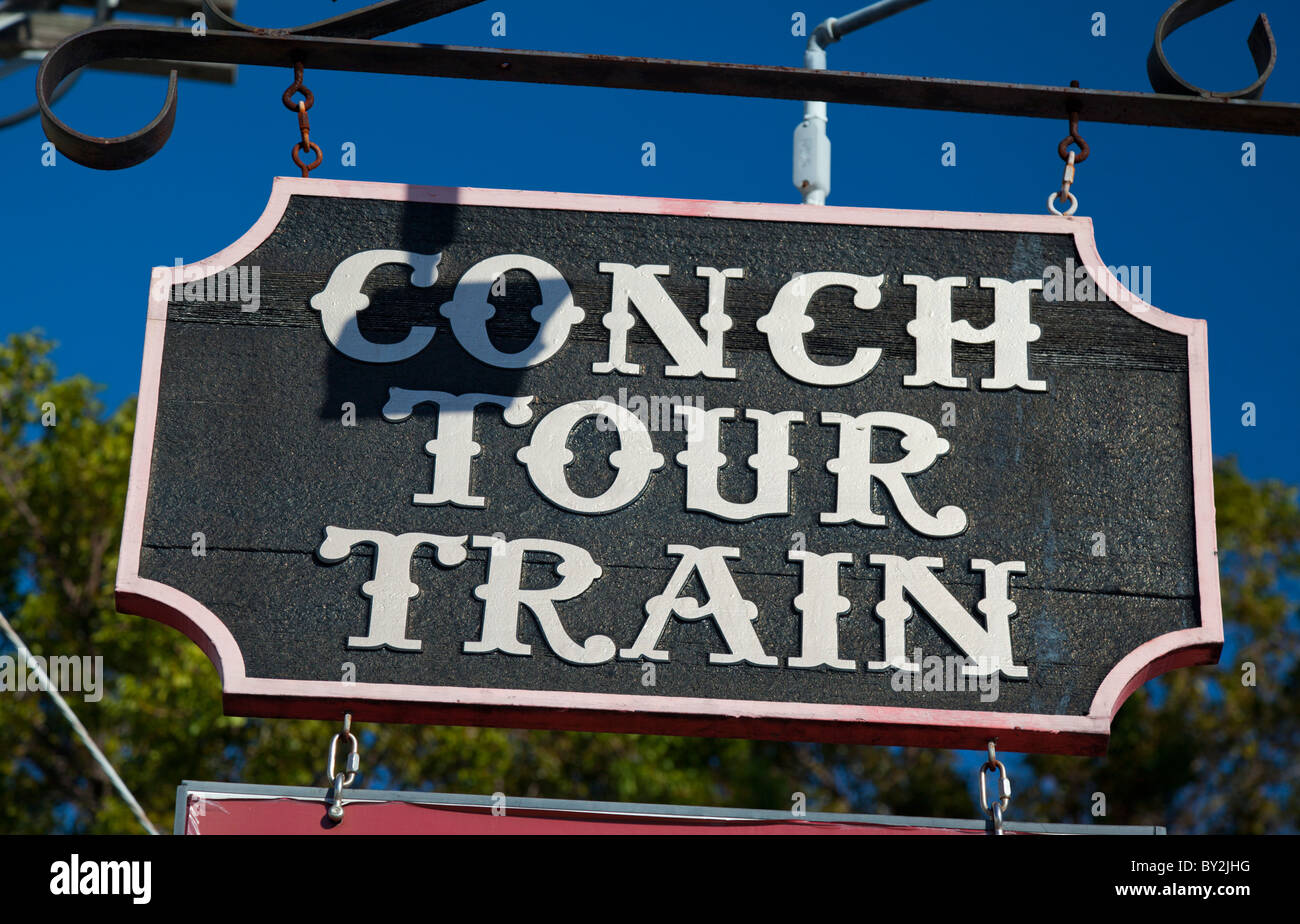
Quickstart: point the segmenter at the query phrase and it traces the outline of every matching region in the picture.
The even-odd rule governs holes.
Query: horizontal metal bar
[[[296,61],[316,69],[546,84],[555,84],[797,100],[1062,119],[1074,108],[1084,121],[1300,136],[1300,105],[1142,93],[767,66],[329,38],[211,31],[198,38],[185,29],[108,25],[67,39],[45,58],[38,81],[38,96],[46,100],[61,80],[78,67],[112,58],[169,59],[289,67]],[[105,149],[101,158],[88,151],[64,151],[76,161],[109,168],[131,165],[106,152],[119,142],[118,151],[149,151],[130,163],[138,163],[162,145],[140,144],[139,134],[118,139],[90,139],[66,127],[43,105],[47,134],[62,151],[66,141],[81,137]],[[173,87],[163,110],[146,131],[169,131],[175,104]]]
[[[288,66],[297,58],[308,67],[335,70],[696,93],[844,103],[1061,119],[1075,103],[1084,121],[1295,135],[1300,134],[1300,104],[1248,102],[1157,94],[834,71],[812,72],[801,68],[453,46],[300,36],[280,37],[210,31],[201,39],[183,29],[107,26],[100,30],[106,40],[114,30],[124,33],[101,55]]]
[[[84,32],[93,25],[91,18],[83,15],[34,11],[26,15],[30,26],[30,35],[15,34],[0,38],[0,60],[22,57],[37,60],[68,37]],[[236,81],[237,67],[229,64],[200,62],[128,59],[116,58],[89,65],[93,69],[119,72],[140,73],[166,76],[172,69],[177,70],[180,78],[232,84]],[[178,0],[190,4],[193,0]]]

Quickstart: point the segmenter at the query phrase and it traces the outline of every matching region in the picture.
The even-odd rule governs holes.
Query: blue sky
[[[288,158],[297,122],[279,101],[291,71],[243,66],[234,87],[183,82],[175,133],[163,151],[139,167],[113,172],[90,171],[60,157],[57,167],[41,166],[42,130],[35,120],[0,133],[0,168],[6,178],[2,333],[41,327],[58,342],[59,369],[105,382],[110,405],[136,391],[150,266],[205,258],[239,237],[262,211],[274,175],[296,173]],[[799,103],[584,88],[565,88],[310,71],[312,136],[328,155],[317,177],[399,182],[773,202],[799,201],[790,179],[791,134],[802,113]],[[1092,216],[1104,261],[1152,267],[1151,301],[1165,311],[1208,320],[1215,454],[1236,454],[1248,475],[1300,482],[1300,446],[1295,417],[1300,315],[1294,282],[1300,190],[1294,171],[1300,140],[1271,136],[1082,123],[1093,154],[1077,173],[1080,213]],[[1146,91],[1145,60],[1156,21],[1170,0],[932,1],[853,35],[829,49],[832,68],[934,76]],[[834,105],[829,118],[834,154],[832,205],[1040,214],[1062,171],[1055,148],[1067,125],[1054,121]],[[805,2],[516,2],[492,0],[391,36],[403,40],[799,66],[805,39],[791,34],[791,14],[805,12],[810,25],[854,7]],[[1196,84],[1225,90],[1254,79],[1245,39],[1259,10],[1268,12],[1281,50],[1265,99],[1300,101],[1300,7],[1281,0],[1239,0],[1179,30],[1165,46],[1175,67]],[[92,72],[56,107],[62,118],[85,133],[112,135],[139,128],[158,110],[164,79]],[[240,19],[261,26],[297,26],[365,2],[239,0]],[[34,67],[0,81],[0,110],[10,111],[31,102]],[[357,146],[357,166],[341,167],[339,148],[348,140]],[[940,166],[941,145],[957,144],[957,167]],[[1242,403],[1257,405],[1257,426],[1242,427]],[[1105,38],[1090,34],[1095,11],[1107,14]],[[492,13],[506,13],[506,36],[491,35]],[[1242,144],[1256,144],[1257,166],[1242,166]],[[640,163],[644,141],[656,144],[656,166]]]

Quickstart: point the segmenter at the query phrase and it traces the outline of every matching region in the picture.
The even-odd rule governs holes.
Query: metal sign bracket
[[[113,59],[173,60],[292,68],[297,61],[309,68],[376,73],[694,93],[1023,116],[1057,119],[1072,112],[1089,121],[1300,136],[1300,103],[1256,102],[1276,59],[1276,45],[1262,15],[1248,40],[1260,74],[1251,86],[1223,95],[1189,85],[1174,73],[1163,53],[1162,38],[1183,24],[1228,0],[1178,0],[1160,20],[1148,65],[1156,94],[739,64],[378,41],[373,37],[474,4],[478,0],[387,0],[356,11],[292,29],[252,29],[204,2],[205,15],[223,27],[197,36],[188,28],[104,24],[66,39],[44,57],[37,80],[37,95],[46,136],[71,160],[98,169],[120,169],[141,163],[162,148],[171,133],[177,107],[177,74],[172,70],[162,110],[143,129],[111,139],[78,133],[53,114],[51,106],[63,81],[79,69]]]

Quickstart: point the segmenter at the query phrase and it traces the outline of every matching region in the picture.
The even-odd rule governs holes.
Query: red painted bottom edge
[[[915,725],[850,725],[839,722],[774,718],[681,715],[661,713],[547,708],[538,706],[514,707],[349,700],[342,698],[303,698],[226,694],[222,700],[227,715],[338,720],[350,712],[354,720],[387,723],[499,727],[506,728],[665,735],[827,743],[984,750],[990,739],[996,740],[998,749],[1004,751],[1085,756],[1104,756],[1109,738],[1101,734]]]

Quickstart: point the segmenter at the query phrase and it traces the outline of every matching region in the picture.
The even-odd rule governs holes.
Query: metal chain
[[[1047,202],[1049,212],[1059,216],[1069,216],[1074,214],[1078,206],[1077,198],[1071,193],[1070,188],[1074,181],[1074,170],[1076,165],[1084,162],[1090,154],[1089,146],[1079,133],[1078,125],[1079,115],[1077,108],[1071,108],[1069,116],[1069,134],[1059,142],[1057,150],[1061,159],[1066,162],[1060,190],[1049,194]],[[1069,207],[1063,212],[1055,205],[1059,201],[1069,202]],[[1072,143],[1078,147],[1078,154],[1068,149]],[[1079,88],[1079,82],[1073,79],[1070,84],[1072,88]]]
[[[347,713],[344,718],[342,731],[334,734],[330,743],[327,770],[327,775],[331,782],[330,798],[331,804],[328,810],[328,817],[336,823],[343,821],[344,813],[342,797],[344,788],[352,784],[359,769],[358,741],[351,729],[351,714]],[[346,756],[344,772],[336,772],[336,750],[340,738],[346,738],[351,744]]]
[[[1067,217],[1074,214],[1078,206],[1078,200],[1070,190],[1070,188],[1074,181],[1074,168],[1076,163],[1075,152],[1069,150],[1060,190],[1049,194],[1047,202],[1049,211],[1053,214]],[[1064,212],[1060,211],[1056,204],[1057,200],[1068,202],[1068,206]]]
[[[993,821],[993,835],[1004,835],[1003,815],[1009,804],[1011,796],[1011,787],[1005,765],[997,759],[995,741],[988,741],[988,760],[979,768],[980,798],[982,811]],[[999,773],[998,795],[991,808],[987,796],[986,776],[989,771]]]
[[[282,101],[289,110],[297,113],[301,138],[291,149],[292,161],[300,168],[302,177],[307,178],[312,170],[320,166],[323,161],[323,153],[320,147],[309,139],[310,126],[307,112],[314,103],[314,96],[310,89],[303,85],[303,64],[297,61],[294,66],[295,80],[282,94]],[[299,153],[315,152],[315,159],[310,163],[304,163]],[[296,93],[301,93],[303,98],[295,104],[291,98]]]

